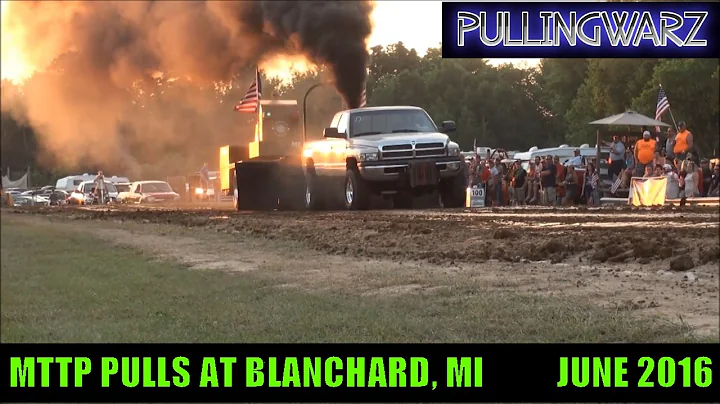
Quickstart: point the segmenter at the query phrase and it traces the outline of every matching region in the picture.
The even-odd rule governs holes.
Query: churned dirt
[[[238,212],[217,208],[150,208],[143,207],[83,208],[5,210],[2,214],[29,213],[26,220],[49,220],[71,227],[82,227],[109,241],[151,252],[161,259],[175,259],[195,269],[238,271],[267,270],[278,278],[274,287],[321,288],[343,289],[368,298],[381,298],[387,295],[432,293],[449,288],[463,294],[464,286],[513,293],[579,297],[614,310],[633,310],[639,315],[658,315],[666,320],[685,323],[701,333],[719,331],[720,215],[716,208],[685,207],[647,210],[623,208],[593,209],[485,209],[480,211],[444,210],[345,212]]]

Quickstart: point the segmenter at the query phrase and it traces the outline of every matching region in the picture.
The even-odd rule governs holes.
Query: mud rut
[[[498,209],[475,212],[440,210],[345,212],[234,212],[228,209],[183,207],[153,208],[141,207],[88,208],[23,209],[11,212],[64,217],[72,219],[171,225],[243,235],[265,240],[292,240],[318,252],[349,259],[368,258],[395,264],[421,265],[442,271],[461,273],[469,278],[495,279],[488,286],[523,293],[579,295],[606,306],[624,310],[641,310],[662,315],[671,320],[686,322],[701,331],[718,331],[718,287],[720,276],[720,213],[714,208],[671,208],[651,211],[623,208],[595,210],[580,209]]]

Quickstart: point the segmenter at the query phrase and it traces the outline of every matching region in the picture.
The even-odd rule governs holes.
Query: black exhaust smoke
[[[370,1],[262,1],[260,3],[265,18],[275,31],[274,35],[286,42],[296,41],[301,50],[313,63],[327,65],[333,74],[336,88],[351,109],[359,106],[367,72],[368,56],[366,41],[372,30],[371,15],[374,3]]]
[[[229,134],[237,130],[238,118],[214,97],[191,91],[186,92],[160,87],[149,77],[157,72],[164,72],[166,78],[190,79],[195,87],[210,88],[217,82],[227,82],[237,74],[276,57],[301,55],[314,64],[324,65],[331,71],[336,89],[349,107],[358,107],[366,76],[368,57],[366,42],[372,31],[373,1],[74,1],[20,1],[8,3],[2,34],[13,33],[13,46],[20,49],[28,65],[50,72],[26,83],[21,100],[10,102],[3,91],[3,107],[38,130],[42,147],[66,167],[77,166],[78,155],[87,154],[88,164],[98,164],[105,168],[137,166],[150,162],[156,167],[184,166],[188,164],[184,158],[171,158],[180,150],[196,150],[199,146],[226,141],[206,137],[212,134]],[[67,156],[67,144],[77,145],[77,155]],[[141,92],[137,91],[139,79],[145,81]],[[153,100],[162,93],[159,103]],[[152,106],[143,113],[144,105]]]

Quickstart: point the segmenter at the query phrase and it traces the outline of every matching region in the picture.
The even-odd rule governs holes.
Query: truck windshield
[[[406,132],[437,132],[437,127],[424,111],[420,110],[409,109],[407,110],[383,110],[359,112],[352,115],[350,125],[350,136],[352,137],[375,134],[384,134]]]
[[[171,187],[166,183],[160,182],[156,182],[158,183],[146,183],[142,184],[142,192],[144,193],[163,192],[173,192]]]

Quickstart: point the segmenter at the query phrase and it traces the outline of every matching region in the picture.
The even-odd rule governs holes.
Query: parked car
[[[153,203],[171,201],[177,201],[180,199],[180,195],[174,191],[167,182],[161,181],[139,181],[132,183],[130,191],[118,193],[118,201],[121,203]]]
[[[50,204],[49,199],[43,197],[38,195],[33,196],[23,195],[14,195],[12,198],[14,207],[39,206],[49,206]]]
[[[68,204],[81,205],[89,205],[95,203],[95,195],[93,191],[95,187],[94,181],[85,181],[78,185],[76,189],[71,193],[68,199]],[[105,185],[108,198],[107,203],[117,202],[118,193],[113,183],[109,181],[105,181]]]
[[[131,187],[132,183],[128,182],[124,182],[120,183],[116,183],[114,184],[118,192],[118,194],[124,192],[129,192]]]

